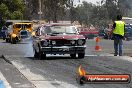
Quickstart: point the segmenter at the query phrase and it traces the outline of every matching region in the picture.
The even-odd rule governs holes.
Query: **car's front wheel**
[[[78,58],[80,58],[80,59],[85,57],[85,53],[78,53]]]
[[[7,44],[9,41],[9,39],[7,37],[6,40]]]
[[[39,54],[39,59],[41,60],[45,60],[46,58],[46,54],[42,54],[44,53],[40,51]]]
[[[70,54],[71,58],[76,58],[76,54]]]
[[[11,41],[11,44],[16,44],[16,39],[14,37]]]

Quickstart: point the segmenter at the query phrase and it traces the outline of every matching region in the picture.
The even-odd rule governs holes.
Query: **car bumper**
[[[46,54],[72,54],[81,53],[85,53],[86,46],[62,46],[58,47],[41,47],[41,51]]]

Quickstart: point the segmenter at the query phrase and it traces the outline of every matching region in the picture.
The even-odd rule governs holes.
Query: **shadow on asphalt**
[[[18,42],[20,43],[15,43],[18,44],[30,44],[26,42]],[[12,43],[2,42],[3,43],[11,44]]]
[[[8,43],[6,42],[0,42],[3,43]]]
[[[30,44],[26,42],[27,43],[23,42],[18,43],[16,44]]]
[[[32,57],[26,57],[26,58],[34,60],[66,60],[73,59],[71,60],[79,59],[81,58],[74,58],[68,57],[56,56],[49,56],[51,57],[47,57],[46,59],[39,59]]]

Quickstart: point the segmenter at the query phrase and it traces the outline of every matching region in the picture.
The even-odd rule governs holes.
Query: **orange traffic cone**
[[[98,43],[100,42],[100,38],[98,37],[96,37],[95,40],[96,42],[95,51],[101,51],[101,48]]]

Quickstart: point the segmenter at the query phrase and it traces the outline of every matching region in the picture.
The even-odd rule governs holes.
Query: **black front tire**
[[[46,54],[42,54],[44,53],[40,51],[39,53],[39,57],[37,57],[41,60],[46,60]]]
[[[76,54],[70,54],[71,58],[76,58]]]
[[[7,37],[6,40],[7,44],[9,41],[9,39]]]
[[[83,58],[85,57],[85,53],[78,53],[78,58],[82,59]]]
[[[11,44],[16,44],[16,39],[14,37],[11,41]]]

